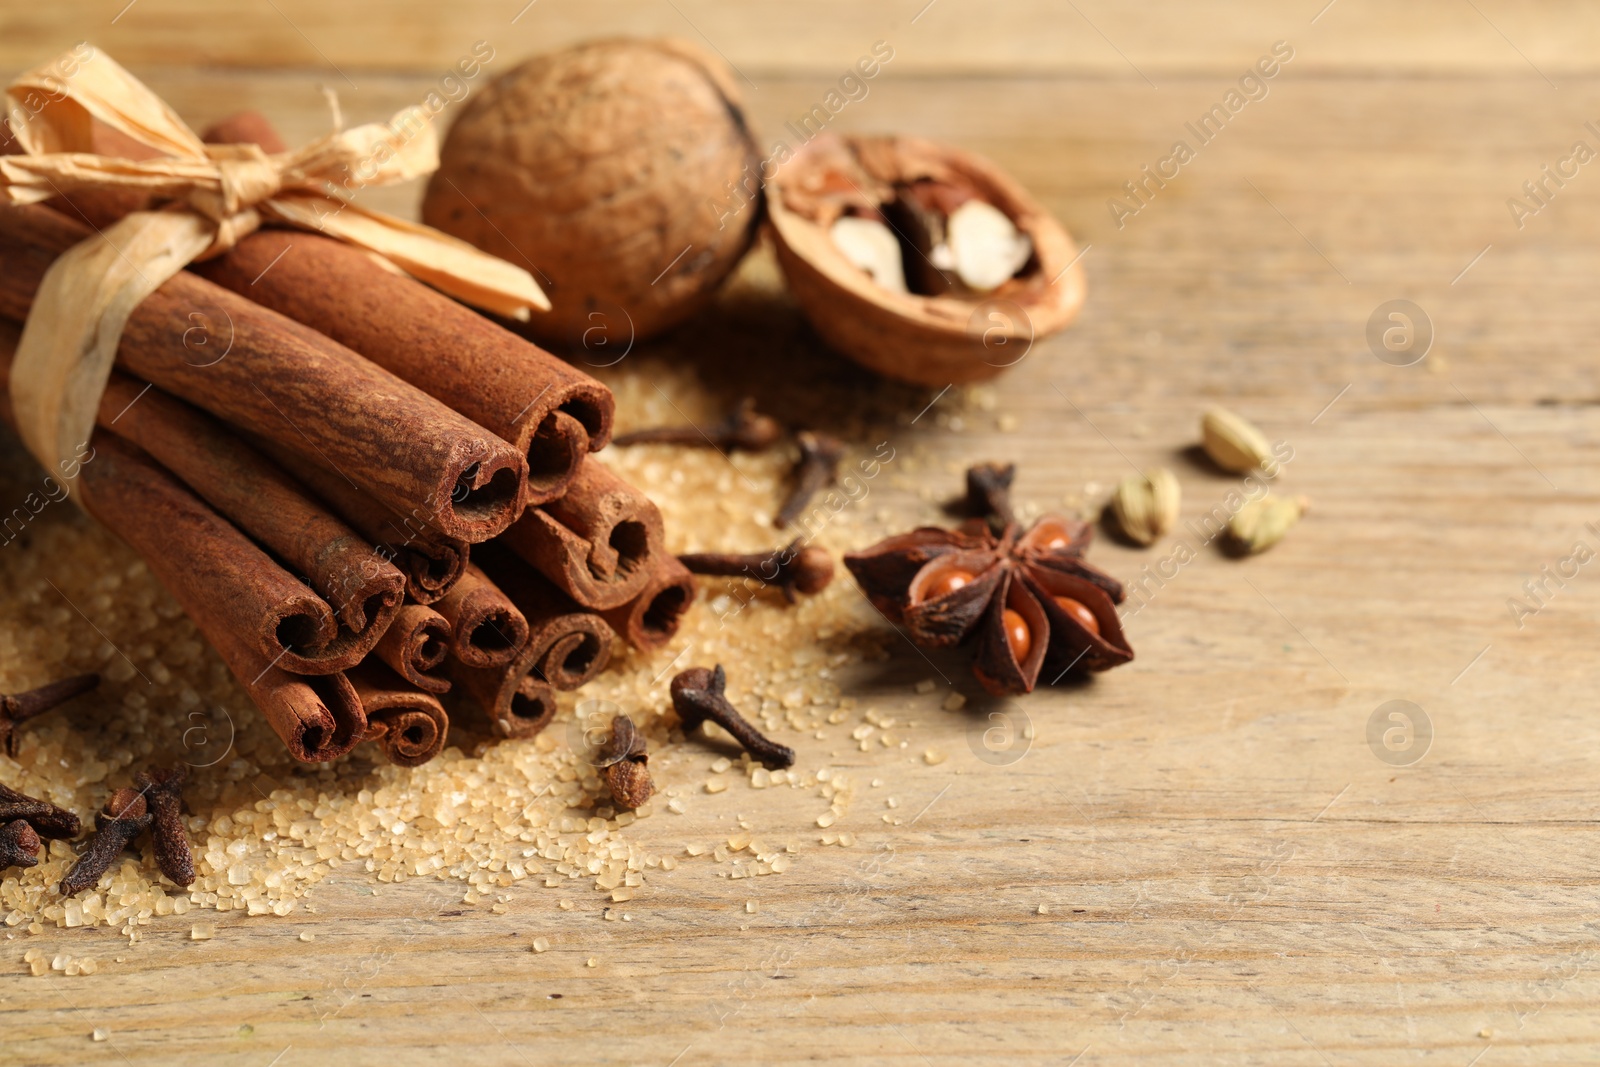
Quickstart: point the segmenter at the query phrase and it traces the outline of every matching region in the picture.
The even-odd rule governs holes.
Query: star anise
[[[1093,531],[1088,523],[1047,514],[1025,532],[1011,522],[996,536],[981,519],[952,530],[929,526],[889,538],[861,552],[846,555],[843,560],[871,602],[890,619],[904,624],[915,642],[932,648],[977,642],[973,671],[986,690],[997,695],[1032,692],[1042,672],[1051,683],[1070,670],[1107,670],[1134,658],[1114,606],[1125,597],[1121,583],[1082,560]]]

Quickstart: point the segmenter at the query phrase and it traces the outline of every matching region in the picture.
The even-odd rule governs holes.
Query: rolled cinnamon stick
[[[402,606],[393,622],[374,648],[373,653],[405,681],[419,689],[436,694],[447,692],[451,687],[450,680],[437,671],[448,654],[451,629],[449,622],[432,608],[419,604],[409,603]]]
[[[598,614],[581,608],[530,565],[494,541],[480,546],[474,560],[526,617],[529,630],[527,645],[518,660],[525,672],[531,672],[558,690],[575,690],[601,672],[609,661],[614,641],[612,630]]]
[[[613,608],[635,598],[651,577],[650,559],[662,551],[662,518],[652,501],[592,458],[584,461],[564,497],[530,509],[508,529],[501,540],[580,605],[593,610]]]
[[[449,721],[446,712],[436,697],[410,686],[383,664],[370,659],[348,673],[348,678],[361,702],[367,721],[367,729],[363,739],[377,742],[391,763],[409,767],[419,766],[434,758],[443,748],[447,738]]]
[[[448,593],[465,571],[470,555],[468,542],[445,536],[424,521],[418,508],[409,516],[398,515],[336,473],[313,465],[302,465],[297,470],[298,479],[372,544],[379,555],[395,564],[406,577],[408,597],[420,604],[432,604]],[[263,453],[283,464],[295,463],[294,455],[279,444],[255,435],[250,439]]]
[[[225,598],[235,631],[264,658],[291,673],[315,675],[335,674],[357,664],[375,646],[399,606],[397,583],[378,581],[373,599],[354,603],[351,612],[360,627],[345,624],[325,600],[269,557],[241,531],[196,498],[187,487],[175,481],[171,498],[187,497],[195,507],[180,510],[188,526],[173,531],[173,537],[182,537],[195,565],[218,584],[215,595]],[[147,555],[146,547],[165,556],[182,551],[175,544],[163,545],[160,530],[134,531],[129,523],[156,523],[156,517],[133,513],[103,524],[131,544],[142,535],[141,555]],[[8,376],[18,334],[10,323],[0,330],[0,392],[5,420],[11,420]],[[172,475],[141,449],[124,445],[130,469],[141,476],[148,465],[157,481],[172,481]],[[122,437],[98,429],[92,437],[89,456],[96,455],[104,442],[121,443]],[[204,463],[202,457],[184,456],[184,462]],[[187,579],[203,586],[207,577]]]
[[[450,624],[450,655],[464,666],[483,669],[498,669],[512,663],[527,644],[529,633],[528,622],[518,608],[480,568],[470,563],[463,577],[447,595],[432,606]]]
[[[278,441],[305,464],[330,468],[400,514],[420,508],[431,525],[449,537],[482,541],[506,528],[522,507],[527,467],[521,452],[455,411],[327,337],[186,271],[167,281],[133,311],[116,355],[121,368],[247,431]],[[42,206],[0,204],[0,315],[23,322],[46,269],[63,251],[93,234],[88,228]],[[346,293],[339,299],[354,307],[358,294]]]
[[[275,626],[272,616],[263,617],[261,604],[286,595],[280,588],[298,586],[311,601],[315,595],[276,566],[264,553],[167,473],[115,435],[98,432],[92,440],[95,455],[82,466],[79,487],[86,510],[137,552],[216,650],[297,760],[322,763],[347,753],[366,732],[366,719],[354,690],[342,672],[307,677],[288,673],[277,659],[262,652],[263,630]]]
[[[352,636],[374,631],[362,654],[386,632],[402,603],[407,579],[375,551],[369,543],[277,467],[204,413],[122,373],[114,372],[100,406],[98,425],[139,446],[241,530],[279,557],[325,599]]]
[[[194,265],[192,269],[220,285],[326,334],[414,385],[515,446],[528,459],[528,504],[542,503],[562,495],[586,452],[603,447],[610,440],[614,405],[610,391],[593,378],[475,312],[411,278],[385,269],[363,251],[327,237],[294,230],[270,229],[250,234],[224,255]],[[285,151],[284,144],[260,112],[243,112],[222,121],[202,135],[210,143],[256,143],[270,153]]]
[[[663,646],[675,635],[687,610],[693,603],[696,593],[695,578],[674,555],[663,553],[655,561],[651,577],[641,592],[628,603],[600,612],[611,628],[637,648],[649,650]]]
[[[468,668],[452,657],[446,663],[462,703],[485,722],[490,733],[503,738],[525,738],[534,736],[545,728],[553,718],[556,708],[554,688],[528,673],[518,663],[499,669]]]

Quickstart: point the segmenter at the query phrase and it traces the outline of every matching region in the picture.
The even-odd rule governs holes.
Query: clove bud
[[[628,716],[619,714],[612,720],[610,737],[598,749],[596,760],[614,801],[620,808],[632,810],[641,806],[653,796],[654,786],[648,771],[648,756],[645,742]]]
[[[19,819],[0,826],[0,871],[10,867],[29,868],[37,865],[37,855],[41,844],[39,836],[27,822]]]
[[[20,693],[0,696],[0,746],[8,756],[16,756],[16,726],[97,687],[101,679],[97,673],[85,673]]]
[[[145,797],[152,818],[151,831],[153,851],[158,867],[167,878],[177,885],[186,887],[192,884],[196,876],[190,842],[182,820],[182,803],[181,788],[186,780],[186,770],[181,767],[172,770],[155,770],[140,773],[134,781]]]
[[[780,530],[796,520],[815,494],[835,481],[844,450],[842,443],[831,435],[809,431],[802,431],[796,435],[801,454],[794,470],[792,490],[775,517],[774,522]]]
[[[714,669],[692,668],[679,673],[671,683],[671,696],[686,734],[702,723],[709,721],[719,725],[753,756],[766,765],[779,768],[791,766],[795,760],[795,752],[790,748],[768,739],[738,713],[725,696],[726,677],[722,665]]]
[[[678,559],[692,574],[718,576],[747,577],[766,585],[780,587],[791,604],[797,600],[796,594],[815,595],[827,587],[833,578],[834,565],[827,551],[817,546],[801,547],[801,539],[797,538],[785,548],[776,552],[747,554],[715,553],[685,554]]]
[[[965,510],[971,517],[989,520],[991,526],[998,532],[1016,520],[1010,498],[1010,492],[1016,471],[1015,463],[1003,465],[987,462],[971,466],[966,473],[966,489]]]
[[[81,823],[76,814],[49,803],[26,795],[4,786],[0,786],[0,824],[21,820],[25,820],[40,837],[48,839],[72,839],[81,832]]]
[[[96,814],[96,831],[90,838],[75,864],[62,881],[60,891],[63,895],[70,896],[93,887],[133,840],[151,824],[152,816],[148,813],[145,797],[135,789],[123,788],[114,791],[102,811]]]

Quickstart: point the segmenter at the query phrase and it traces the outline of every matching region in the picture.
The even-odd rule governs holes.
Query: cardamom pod
[[[1232,473],[1245,474],[1263,470],[1270,478],[1277,475],[1279,467],[1266,437],[1257,427],[1232,412],[1219,407],[1214,407],[1206,411],[1202,419],[1202,443],[1206,452],[1217,465]]]
[[[1307,508],[1306,497],[1286,498],[1268,494],[1259,499],[1246,503],[1230,519],[1227,530],[1229,536],[1235,544],[1252,554],[1264,551],[1277,543],[1302,516]]]
[[[1166,468],[1154,467],[1141,474],[1128,475],[1119,483],[1111,499],[1111,509],[1119,525],[1128,538],[1141,545],[1150,545],[1177,522],[1181,495],[1176,476]]]

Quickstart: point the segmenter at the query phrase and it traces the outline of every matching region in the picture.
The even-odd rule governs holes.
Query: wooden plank
[[[845,680],[861,701],[913,721],[907,753],[861,753],[842,731],[802,746],[806,766],[830,760],[860,782],[849,849],[818,846],[811,798],[741,789],[629,828],[663,855],[731,832],[735,815],[801,843],[790,874],[732,882],[704,861],[652,875],[625,922],[606,920],[604,895],[523,887],[505,914],[440,902],[424,880],[371,890],[356,871],[317,891],[318,914],[255,921],[222,915],[214,941],[189,941],[189,920],[159,922],[132,948],[107,931],[7,932],[0,1005],[7,1058],[27,1064],[96,1058],[128,1064],[379,1061],[708,1063],[795,1057],[912,1065],[980,1062],[1389,1064],[1424,1054],[1445,1063],[1594,1062],[1600,1055],[1596,973],[1592,624],[1599,596],[1585,569],[1520,628],[1506,607],[1528,577],[1596,538],[1600,376],[1591,357],[1600,208],[1586,169],[1519,231],[1504,202],[1584,133],[1593,80],[1551,88],[1535,76],[1362,82],[1294,67],[1119,230],[1106,205],[1226,90],[1231,77],[1078,79],[886,82],[839,124],[916,131],[990,153],[1036,190],[1086,244],[1091,297],[1081,322],[998,381],[994,411],[944,401],[908,426],[935,391],[883,387],[818,347],[760,259],[715,315],[607,373],[638,392],[696,367],[690,401],[753,390],[770,407],[823,426],[866,403],[867,423],[921,462],[883,483],[852,536],[935,520],[965,461],[1017,459],[1020,497],[1038,508],[1094,499],[1129,467],[1168,463],[1185,483],[1184,517],[1197,522],[1234,484],[1186,457],[1201,406],[1227,402],[1296,448],[1285,485],[1312,498],[1314,512],[1272,553],[1237,562],[1204,547],[1171,578],[1146,576],[1166,554],[1099,542],[1092,558],[1146,590],[1129,628],[1139,659],[1111,676],[1017,701],[1035,729],[1024,759],[999,767],[976,757],[993,705],[948,712],[912,684],[961,660],[925,661],[904,645]],[[324,123],[310,74],[152,75],[151,82],[198,124],[241,103],[266,104],[294,138]],[[1428,359],[1408,369],[1379,362],[1364,337],[1373,309],[1397,296],[1421,303],[1439,333]],[[1417,701],[1435,725],[1431,751],[1412,767],[1382,762],[1367,744],[1368,717],[1390,699]],[[764,83],[754,115],[770,139],[816,95],[801,78]],[[370,78],[349,106],[368,118],[425,90],[426,77]],[[27,947],[98,957],[95,976],[23,978]],[[709,760],[679,752],[664,773],[690,782]],[[32,565],[0,548],[0,567],[24,582]],[[74,517],[52,513],[38,520],[70,534]],[[1317,26],[1362,10],[1343,0]],[[771,380],[775,353],[791,379]]]
[[[1551,79],[1594,64],[1600,30],[1580,0],[1464,3],[1429,0],[1400,5],[1374,0],[1321,0],[1287,6],[1267,0],[1237,0],[1201,5],[1172,0],[1133,5],[1091,0],[1065,5],[1047,0],[1006,0],[977,6],[948,0],[903,0],[875,5],[838,0],[776,5],[689,0],[664,5],[656,0],[459,0],[450,4],[403,0],[365,9],[310,0],[218,5],[207,0],[56,0],[50,4],[12,5],[0,16],[0,69],[25,69],[86,38],[130,66],[179,65],[319,69],[341,89],[360,84],[362,71],[447,70],[478,40],[488,41],[508,64],[520,57],[599,35],[671,35],[691,39],[718,51],[756,83],[764,75],[799,74],[835,78],[881,38],[895,47],[894,75],[956,73],[1008,76],[1047,72],[1160,81],[1173,74],[1241,69],[1279,38],[1303,48],[1318,70],[1456,73],[1476,71]]]

